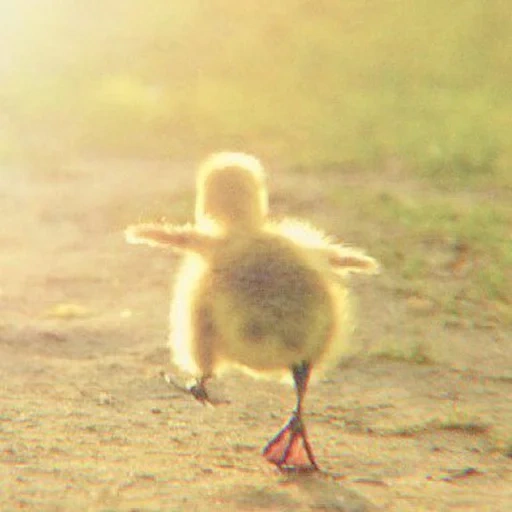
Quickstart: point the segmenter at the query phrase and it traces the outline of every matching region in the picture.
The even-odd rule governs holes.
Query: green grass
[[[411,237],[421,241],[437,240],[463,243],[467,245],[470,258],[474,259],[475,268],[471,272],[474,285],[468,299],[473,300],[483,299],[508,303],[512,302],[511,290],[512,280],[510,257],[512,246],[508,232],[512,218],[510,208],[506,205],[500,205],[490,201],[467,204],[451,199],[418,199],[417,202],[408,204],[398,200],[387,199],[382,209],[383,217],[390,222],[396,222],[408,232]],[[407,259],[409,263],[404,266],[404,277],[412,278],[410,265],[416,273],[416,278],[426,278],[429,271],[427,263],[421,264],[422,256],[421,252],[428,253],[428,246],[419,246],[416,253]]]
[[[154,2],[150,10],[134,0],[112,2],[109,8],[92,6],[86,13],[67,8],[46,9],[44,0],[25,23],[30,31],[9,43],[20,64],[0,89],[16,127],[16,137],[23,137],[26,132],[51,129],[76,151],[126,155],[163,155],[177,158],[203,156],[204,152],[221,148],[241,149],[292,165],[325,166],[336,162],[377,169],[391,159],[399,159],[409,168],[440,183],[450,184],[506,176],[512,164],[512,101],[509,90],[512,79],[512,20],[507,3],[500,0],[431,1],[385,0],[378,2],[306,2],[287,0],[270,5],[255,1],[219,0],[215,5],[198,1]],[[48,35],[40,26],[52,26],[52,44],[45,45]],[[0,139],[0,151],[8,151]]]
[[[413,295],[430,302],[446,314],[471,318],[479,317],[478,322],[485,324],[500,321],[512,326],[512,241],[510,229],[512,222],[512,208],[506,196],[490,199],[486,192],[492,197],[493,185],[489,183],[479,191],[456,190],[448,193],[431,184],[409,190],[408,185],[418,183],[413,180],[401,190],[400,184],[395,190],[381,192],[378,187],[364,189],[361,185],[356,189],[332,188],[329,198],[335,208],[350,210],[359,221],[372,223],[374,233],[385,233],[384,237],[375,235],[372,240],[372,254],[378,254],[383,266],[407,284],[404,290],[408,296]],[[450,266],[458,259],[457,247],[464,247],[467,254],[468,268],[462,268],[459,273]]]

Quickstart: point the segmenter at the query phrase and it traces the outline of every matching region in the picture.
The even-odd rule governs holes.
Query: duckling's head
[[[208,219],[212,219],[226,230],[235,229],[259,229],[265,221],[268,210],[268,197],[263,169],[258,159],[243,153],[223,152],[212,155],[202,165],[199,171],[197,185],[196,212],[196,222],[200,223]]]

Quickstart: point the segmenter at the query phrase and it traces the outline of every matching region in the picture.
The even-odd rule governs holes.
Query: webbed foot
[[[268,443],[263,452],[263,454],[266,460],[276,465],[281,471],[288,472],[313,472],[319,469],[308,440],[306,430],[301,418],[294,414],[287,423],[273,439]]]

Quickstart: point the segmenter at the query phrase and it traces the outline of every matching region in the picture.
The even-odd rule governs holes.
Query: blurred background
[[[43,157],[101,156],[193,158],[220,148],[241,149],[292,165],[330,166],[344,164],[372,169],[396,161],[427,174],[500,174],[510,166],[512,149],[512,19],[508,0],[378,0],[282,0],[276,3],[257,0],[151,0],[62,1],[52,0],[3,0],[0,5],[0,155],[4,160],[30,153]]]
[[[404,297],[412,310],[424,316],[441,309],[452,323],[483,327],[512,324],[512,18],[508,0],[282,0],[278,2],[255,0],[154,0],[142,3],[138,0],[3,0],[0,4],[0,144],[1,178],[12,181],[15,169],[23,168],[49,188],[65,175],[87,177],[88,183],[78,184],[83,213],[68,216],[87,219],[96,226],[107,222],[117,237],[127,223],[168,217],[177,222],[188,220],[194,204],[193,175],[198,161],[211,151],[236,150],[255,153],[282,183],[271,183],[274,214],[306,216],[328,231],[367,248],[383,263],[392,294]],[[78,208],[76,191],[69,182],[71,203],[50,204],[43,218],[64,219],[66,208]],[[34,188],[35,204],[42,201],[42,190]],[[106,211],[92,205],[104,200]],[[178,188],[185,185],[187,192],[179,196]],[[79,170],[79,162],[94,163]],[[290,173],[286,181],[280,170]]]

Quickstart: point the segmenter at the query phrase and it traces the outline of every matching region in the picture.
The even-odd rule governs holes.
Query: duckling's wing
[[[291,240],[297,244],[311,251],[328,264],[332,272],[342,275],[350,273],[360,273],[375,274],[379,272],[379,263],[373,258],[368,256],[361,250],[340,244],[336,244],[333,239],[325,234],[321,231],[304,221],[295,219],[285,219],[272,226],[272,229]]]
[[[362,251],[358,249],[341,245],[336,245],[330,244],[324,251],[333,272],[340,274],[355,273],[378,274],[380,269],[378,262],[373,258],[367,255]]]
[[[165,247],[180,251],[193,251],[201,254],[207,252],[216,243],[217,238],[209,234],[202,232],[192,225],[177,226],[166,224],[135,224],[127,227],[125,231],[125,237],[128,243],[137,244],[146,244],[155,247]]]

